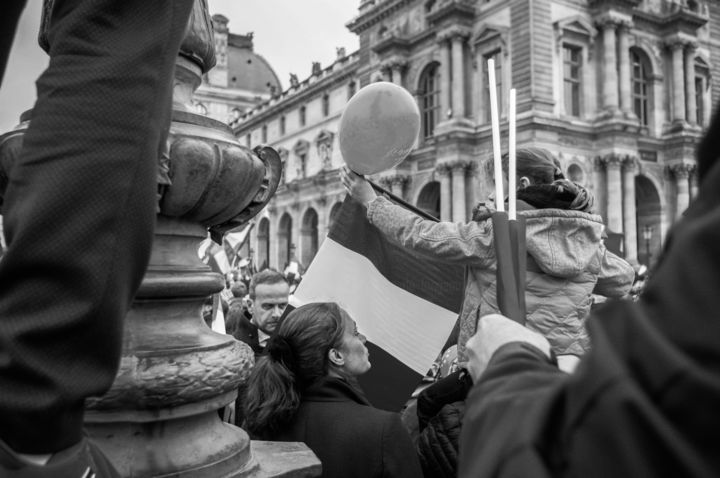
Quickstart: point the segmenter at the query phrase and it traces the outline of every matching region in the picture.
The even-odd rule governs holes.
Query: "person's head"
[[[241,281],[237,281],[232,284],[230,288],[232,294],[234,298],[244,298],[247,294],[247,286]]]
[[[329,376],[350,378],[364,373],[371,368],[364,336],[358,332],[355,322],[344,310],[334,303],[313,303],[302,306],[288,314],[268,343],[266,350],[267,354],[259,360],[249,379],[247,395],[245,399],[248,430],[256,436],[266,436],[273,433],[286,422],[291,420],[299,405],[302,391],[320,379]]]
[[[551,184],[553,181],[564,178],[561,170],[559,161],[548,151],[542,148],[532,147],[521,148],[516,151],[516,183],[518,190],[531,185]],[[506,153],[502,158],[503,177],[505,186],[504,190],[507,190],[508,166],[509,159]],[[489,169],[490,177],[493,177],[493,163],[489,162]]]
[[[268,334],[272,334],[276,329],[279,323],[281,317],[288,303],[288,298],[290,294],[290,288],[284,276],[279,272],[271,269],[267,269],[253,275],[250,283],[249,292],[249,308],[252,315],[252,321],[259,329]]]

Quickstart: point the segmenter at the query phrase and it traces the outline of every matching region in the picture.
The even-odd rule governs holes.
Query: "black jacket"
[[[424,478],[453,478],[457,476],[458,449],[462,421],[465,410],[465,401],[458,401],[442,407],[439,413],[430,419],[428,424],[419,436],[417,447]]]
[[[494,355],[486,371],[470,393],[460,441],[460,477],[540,477],[559,476],[596,477],[720,477],[720,412],[720,302],[720,166],[716,149],[697,198],[674,229],[664,253],[638,302],[607,304],[589,322],[592,347],[572,376],[563,375],[533,347],[509,343]]]
[[[398,414],[373,408],[359,391],[347,381],[336,378],[327,377],[305,391],[302,396],[302,403],[291,425],[271,439],[279,441],[304,441],[322,462],[323,477],[351,478],[396,477],[418,478],[422,476],[416,454],[407,431],[403,427]]]

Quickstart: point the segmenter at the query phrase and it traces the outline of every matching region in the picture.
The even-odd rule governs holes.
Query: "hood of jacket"
[[[598,254],[602,246],[604,226],[601,216],[577,211],[557,209],[530,209],[518,212],[526,219],[527,252],[534,259],[541,270],[548,275],[564,278],[574,277],[583,272],[597,273],[599,269]]]

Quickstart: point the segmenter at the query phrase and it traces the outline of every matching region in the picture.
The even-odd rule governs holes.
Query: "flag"
[[[225,251],[224,248],[217,244],[208,237],[200,245],[198,249],[198,255],[204,263],[208,264],[214,272],[224,275],[231,270],[230,264]]]
[[[336,302],[347,311],[357,323],[359,331],[367,337],[366,345],[370,353],[371,371],[357,378],[371,403],[377,407],[397,412],[408,399],[441,351],[456,323],[464,295],[464,267],[420,255],[412,250],[390,242],[381,232],[366,220],[366,208],[350,198],[346,197],[328,234],[294,294],[294,304],[327,301]]]
[[[250,237],[250,233],[255,224],[254,220],[249,222],[238,230],[234,230],[227,232],[223,237],[223,242],[228,246],[231,253],[227,254],[231,266],[234,266],[240,250]]]

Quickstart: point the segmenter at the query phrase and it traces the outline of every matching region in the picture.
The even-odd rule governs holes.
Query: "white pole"
[[[494,159],[495,199],[497,211],[504,212],[504,200],[502,174],[501,153],[500,132],[496,83],[494,59],[487,60],[489,87],[490,106],[491,112],[492,138]]]
[[[508,212],[509,220],[516,220],[516,91],[514,88],[509,91],[509,109],[508,113],[509,125],[509,143],[508,154],[509,158],[508,173],[508,187],[509,201]]]

